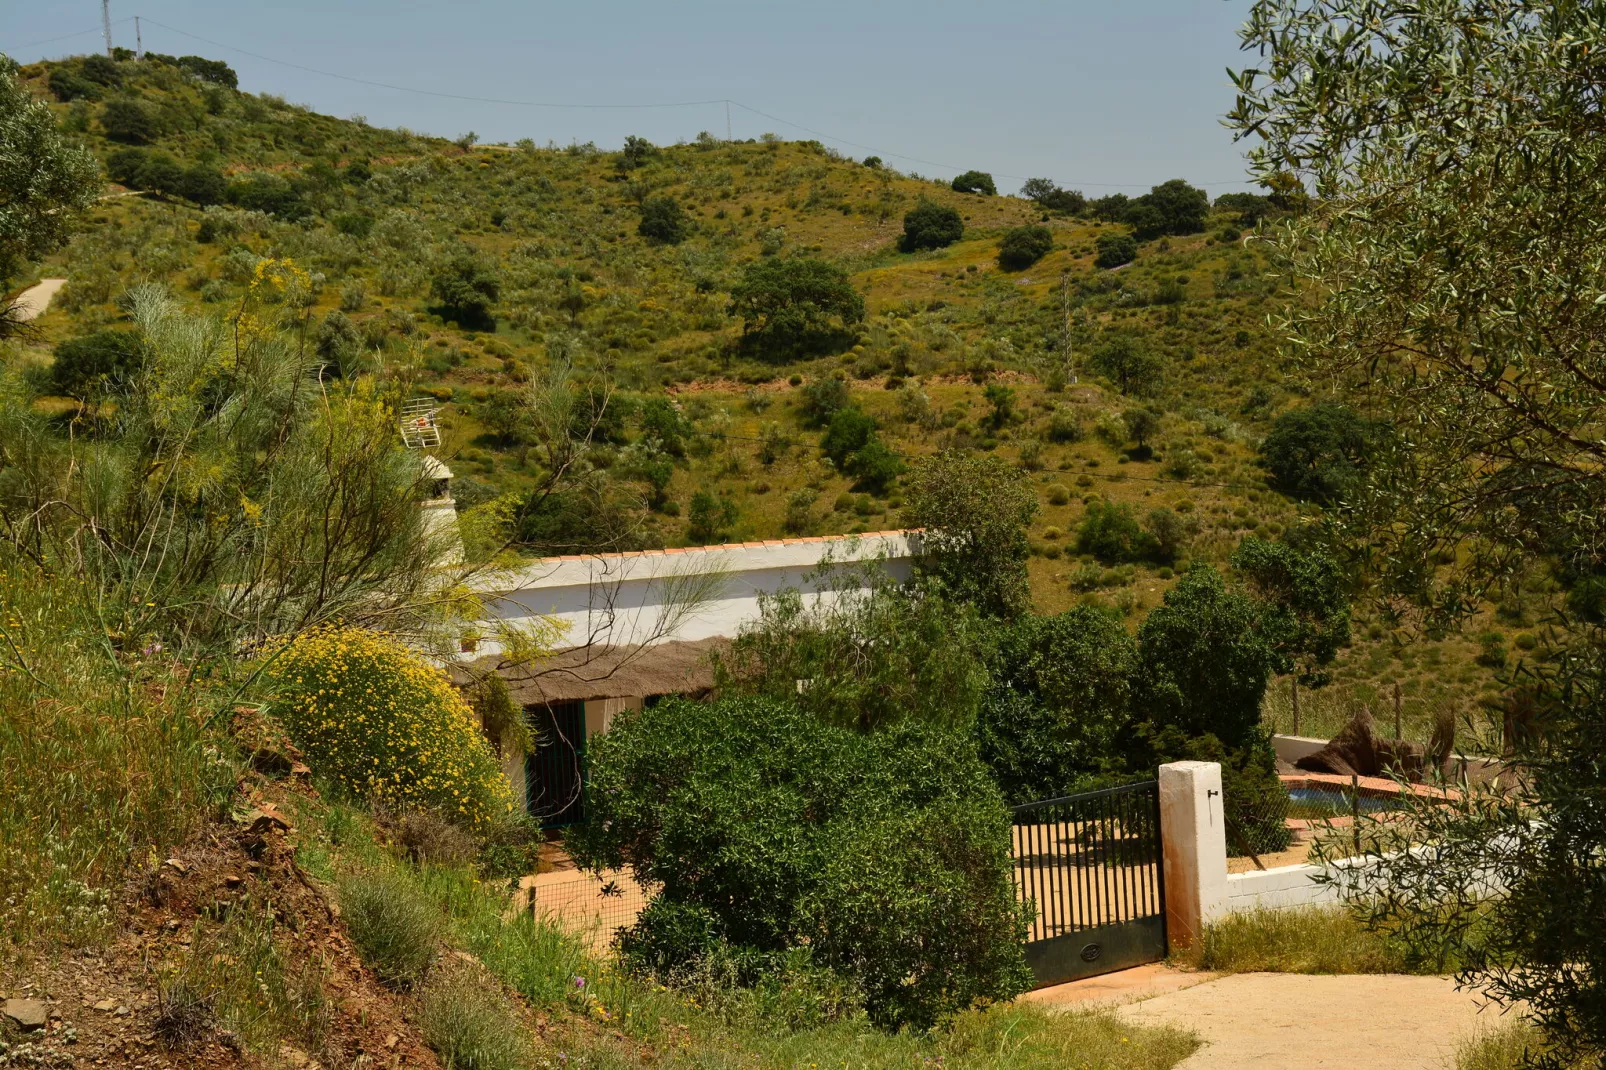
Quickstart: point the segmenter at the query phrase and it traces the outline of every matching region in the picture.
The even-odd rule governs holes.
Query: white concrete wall
[[[1336,885],[1316,883],[1315,878],[1326,870],[1323,866],[1302,864],[1229,875],[1226,879],[1226,898],[1222,906],[1222,915],[1266,908],[1287,908],[1337,902],[1340,897]]]
[[[532,626],[545,616],[567,627],[559,646],[595,644],[617,645],[736,636],[742,625],[759,617],[759,596],[795,587],[809,599],[838,597],[840,585],[863,588],[850,569],[822,571],[822,564],[873,563],[900,582],[911,575],[915,536],[894,532],[856,536],[783,540],[677,550],[545,559],[480,587],[493,621],[482,622],[482,634],[494,635],[496,620]],[[498,653],[498,644],[489,640],[480,643],[474,656]],[[691,612],[676,612],[694,594],[700,601]]]

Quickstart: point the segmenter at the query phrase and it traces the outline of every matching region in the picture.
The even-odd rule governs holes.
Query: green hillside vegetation
[[[141,63],[83,59],[23,67],[25,82],[118,179],[69,247],[43,267],[70,282],[27,345],[62,419],[99,412],[91,381],[129,348],[96,333],[128,328],[120,296],[136,281],[163,282],[184,302],[227,310],[237,306],[262,258],[289,259],[312,274],[307,338],[335,377],[381,372],[440,402],[447,460],[465,516],[522,517],[507,534],[527,554],[878,530],[900,526],[907,462],[944,448],[985,450],[1031,472],[1042,506],[1030,530],[1032,603],[1045,613],[1084,603],[1113,609],[1132,630],[1189,562],[1224,563],[1244,534],[1281,538],[1318,515],[1322,506],[1262,466],[1257,447],[1279,416],[1315,403],[1282,377],[1264,321],[1278,294],[1252,234],[1294,205],[1238,193],[1216,203],[1180,180],[1141,197],[1092,200],[1035,179],[1024,197],[990,195],[979,179],[954,185],[847,159],[815,142],[724,142],[707,135],[683,146],[481,145],[371,127],[233,88],[227,68],[154,56]],[[1492,671],[1535,643],[1529,629],[1556,586],[1535,575],[1461,634],[1403,646],[1388,619],[1363,619],[1332,675],[1346,687],[1305,696],[1306,729],[1331,731],[1352,702],[1370,699],[1386,720],[1388,684],[1404,688],[1408,734],[1423,738],[1435,707],[1486,692]],[[527,496],[550,488],[551,454],[528,419],[522,392],[559,374],[589,398],[578,464],[584,491]],[[92,356],[94,368],[49,369],[62,353]],[[910,212],[924,237],[905,242]],[[837,425],[843,407],[864,414]]]

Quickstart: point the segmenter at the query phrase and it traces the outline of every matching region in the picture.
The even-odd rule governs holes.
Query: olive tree
[[[1310,377],[1389,427],[1332,523],[1381,597],[1435,627],[1475,609],[1484,593],[1547,556],[1564,575],[1593,576],[1606,567],[1606,434],[1606,139],[1601,132],[1599,90],[1606,12],[1600,5],[1519,0],[1258,0],[1242,32],[1243,45],[1260,58],[1235,76],[1239,97],[1228,121],[1255,144],[1251,164],[1267,185],[1285,173],[1314,196],[1276,235],[1281,276],[1298,290],[1279,326]],[[1606,743],[1600,634],[1579,620],[1558,620],[1556,657],[1523,680],[1504,734],[1514,768],[1507,795],[1469,795],[1459,806],[1420,814],[1431,849],[1382,856],[1377,880],[1362,888],[1380,917],[1425,945],[1458,950],[1464,977],[1504,1004],[1523,1003],[1554,1044],[1557,1063],[1606,1051],[1606,940],[1597,921],[1606,893],[1599,799],[1606,775],[1596,756]]]
[[[1026,532],[1040,505],[1023,472],[994,456],[948,450],[920,461],[907,476],[908,501],[904,518],[910,527],[922,528],[919,569],[937,580],[948,593],[972,604],[988,615],[1009,618],[1025,612],[1029,607],[1026,560],[1029,550]]]
[[[92,204],[100,188],[99,167],[87,152],[70,146],[62,137],[47,104],[35,100],[17,81],[17,68],[9,58],[0,55],[0,284],[10,277],[23,261],[36,259],[64,244],[79,212]],[[0,333],[15,320],[8,305],[0,301]]]

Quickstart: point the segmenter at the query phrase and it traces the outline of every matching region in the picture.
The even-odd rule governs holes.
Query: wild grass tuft
[[[95,595],[76,579],[42,571],[8,553],[0,557],[0,795],[0,928],[12,948],[41,938],[75,944],[106,936],[111,918],[110,886],[132,866],[173,846],[227,798],[236,777],[225,740],[207,726],[208,712],[197,690],[152,636],[111,636],[95,611]]]
[[[515,1070],[528,1065],[530,1046],[516,1010],[493,980],[475,967],[461,965],[440,969],[418,993],[417,1021],[428,1045],[437,1053],[445,1070]]]
[[[1345,909],[1313,907],[1291,909],[1269,909],[1233,914],[1208,926],[1197,948],[1181,957],[1196,968],[1225,972],[1272,972],[1314,974],[1359,974],[1424,972],[1409,961],[1403,949],[1385,935],[1369,931]]]
[[[420,982],[435,960],[443,931],[440,914],[401,869],[377,868],[348,873],[338,881],[338,895],[344,921],[363,959],[388,986],[405,989]]]

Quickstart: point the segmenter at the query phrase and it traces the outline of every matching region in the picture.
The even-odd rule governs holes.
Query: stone
[[[0,1002],[0,1017],[5,1017],[24,1032],[45,1028],[49,1016],[46,1005],[42,1001],[31,999],[11,998]]]
[[[108,999],[103,999],[93,1004],[93,1009],[102,1012],[111,1012],[115,1010],[117,1006],[114,1000]]]

